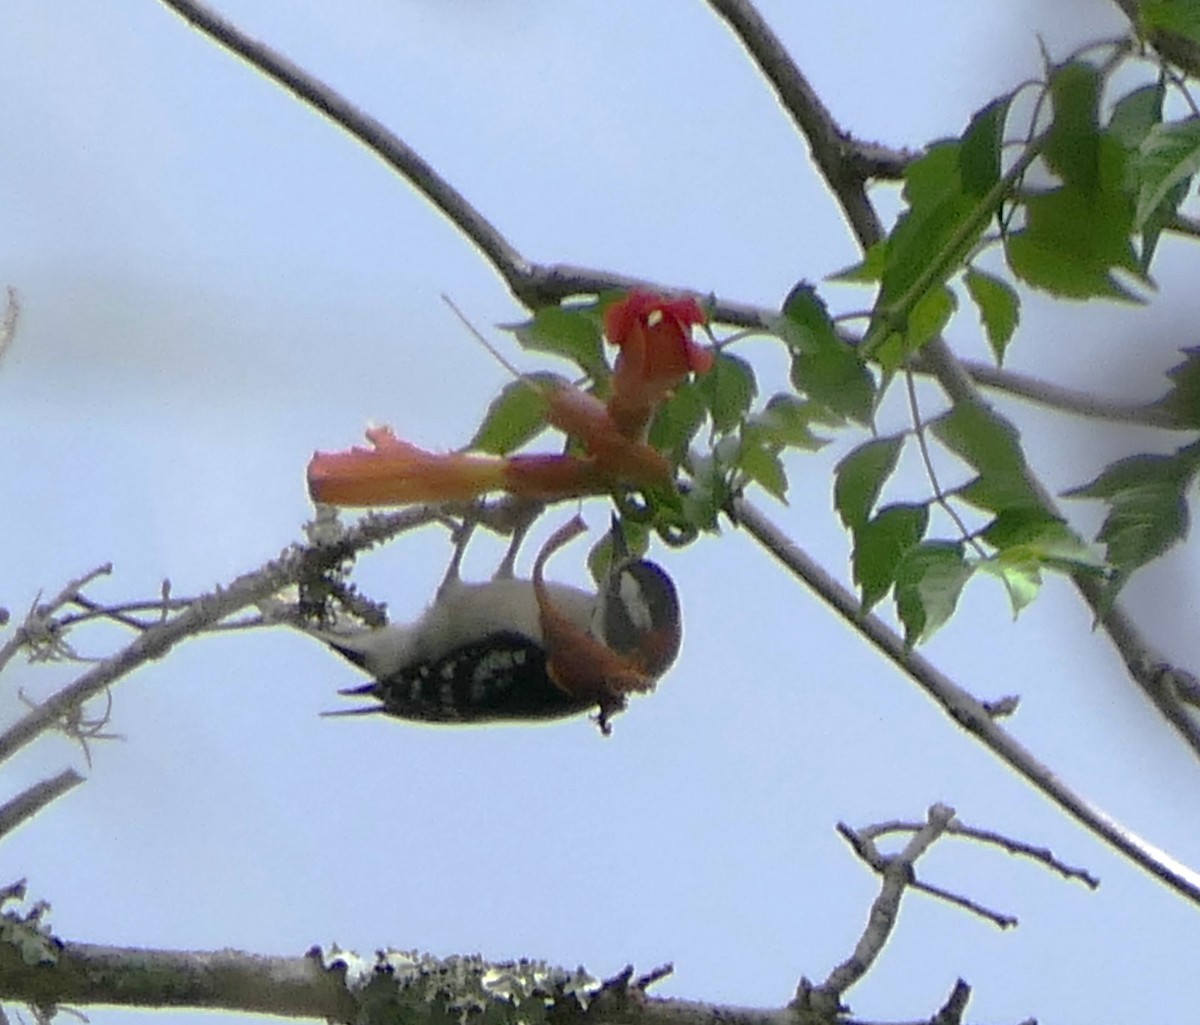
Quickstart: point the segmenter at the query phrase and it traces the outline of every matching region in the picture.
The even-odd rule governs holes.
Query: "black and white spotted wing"
[[[414,663],[380,680],[338,692],[345,695],[375,697],[381,705],[354,711],[379,712],[400,718],[429,723],[464,723],[552,719],[575,715],[590,708],[555,685],[546,672],[545,653],[540,645],[520,633],[496,633],[455,649],[436,659]],[[353,652],[341,652],[356,662]]]

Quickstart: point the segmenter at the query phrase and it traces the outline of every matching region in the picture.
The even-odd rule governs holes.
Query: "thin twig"
[[[259,602],[300,581],[314,556],[330,557],[323,549],[296,547],[261,568],[237,578],[229,585],[202,596],[182,611],[136,636],[125,648],[95,666],[35,708],[0,735],[0,763],[46,730],[53,728],[92,697],[141,666],[165,656],[176,644],[209,628],[233,614]],[[385,516],[368,516],[346,530],[337,543],[337,551],[349,555],[402,532],[437,519],[442,510],[423,505]]]
[[[31,633],[36,633],[39,625],[45,623],[62,606],[76,599],[80,591],[96,578],[112,573],[112,564],[106,563],[67,583],[53,599],[46,603],[42,603],[35,599],[32,607],[24,622],[0,649],[0,672],[18,651],[29,642]]]
[[[947,513],[958,529],[963,541],[971,545],[980,557],[987,558],[987,553],[973,535],[959,513],[948,500],[941,486],[929,449],[925,432],[925,424],[921,415],[913,373],[906,369],[904,376],[911,420],[917,440],[920,454],[936,503]]]
[[[4,836],[35,815],[44,807],[82,782],[85,778],[72,768],[67,768],[56,776],[33,785],[0,807],[0,839]]]
[[[15,338],[20,314],[20,297],[18,291],[12,286],[8,286],[6,307],[3,316],[0,320],[0,362],[9,350]]]
[[[935,805],[929,809],[927,824],[912,837],[900,853],[887,859],[882,869],[881,891],[872,906],[866,927],[851,956],[833,969],[823,984],[807,992],[805,1002],[814,1009],[836,1011],[840,1009],[842,996],[867,973],[884,948],[896,922],[904,889],[912,883],[915,863],[945,830],[954,815],[954,810],[944,805]]]
[[[1041,863],[1066,878],[1078,880],[1094,890],[1100,885],[1100,880],[1085,869],[1070,866],[1058,859],[1049,848],[1032,845],[993,831],[968,826],[956,819],[947,829],[947,834],[997,846],[1014,856],[1025,857]],[[893,832],[912,832],[921,828],[923,824],[918,822],[890,821],[859,829],[858,833],[874,838]]]
[[[881,222],[867,196],[863,177],[848,156],[847,135],[837,123],[778,37],[749,0],[708,0],[710,6],[730,27],[774,90],[781,104],[808,142],[813,160],[823,177],[833,190],[852,228],[865,247],[883,235]]]
[[[1016,917],[995,911],[967,897],[917,879],[914,872],[908,886],[933,897],[944,901],[978,916],[1002,929],[1006,929],[1018,925]],[[875,826],[857,830],[844,823],[838,823],[836,829],[860,859],[882,875],[894,856],[881,853],[875,841],[880,834]],[[918,833],[926,827],[926,823],[917,823],[909,832]],[[953,825],[953,821],[945,828],[948,833]]]

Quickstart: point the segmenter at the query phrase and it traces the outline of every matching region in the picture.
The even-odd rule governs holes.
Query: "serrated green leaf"
[[[1142,272],[1130,239],[1133,229],[1133,205],[1121,187],[1126,153],[1114,139],[1106,138],[1102,140],[1100,186],[1089,192],[1075,186],[1065,186],[1031,196],[1025,202],[1026,226],[1006,236],[1005,245],[1009,265],[1017,276],[1033,286],[1064,297],[1083,298],[1098,296],[1128,301],[1142,301],[1139,296],[1114,278],[1111,271],[1120,268],[1137,275]]]
[[[712,417],[715,429],[722,434],[741,423],[757,394],[757,383],[752,367],[746,360],[726,352],[718,352],[715,358],[713,366],[708,372],[696,379],[696,386]]]
[[[507,455],[532,440],[546,428],[546,401],[540,387],[557,387],[563,380],[552,373],[535,373],[508,384],[490,404],[482,422],[468,445],[470,449],[496,455]]]
[[[1016,292],[1008,283],[993,275],[968,267],[965,276],[965,284],[970,297],[977,307],[984,330],[998,366],[1002,365],[1007,346],[1012,338],[1019,320],[1019,298]]]
[[[887,481],[895,470],[904,441],[903,437],[895,436],[871,440],[859,446],[843,457],[835,467],[834,490],[835,507],[844,525],[853,531],[866,523]]]
[[[1056,69],[1051,78],[1050,93],[1053,121],[1047,132],[1043,155],[1049,167],[1062,178],[1063,182],[1089,195],[1100,188],[1100,140],[1098,111],[1101,83],[1099,71],[1088,63],[1076,61]]]
[[[962,144],[957,142],[942,142],[932,146],[923,157],[909,165],[905,173],[904,197],[909,205],[888,237],[885,263],[877,309],[881,309],[905,295],[932,263],[943,258],[946,247],[977,206],[977,199],[965,191],[959,172]],[[985,226],[980,222],[978,231],[958,240],[958,252],[966,253]],[[947,274],[954,268],[948,264]]]
[[[995,513],[1014,508],[1040,508],[1041,503],[1031,489],[1023,473],[1015,470],[994,470],[976,477],[952,493],[976,508]]]
[[[862,364],[853,349],[836,339],[836,344],[814,353],[798,353],[793,357],[790,378],[794,387],[800,392],[839,415],[869,426],[873,412],[876,388],[875,381],[869,369]]]
[[[800,282],[794,287],[785,300],[782,310],[782,320],[776,324],[781,338],[792,352],[819,352],[841,344],[826,304],[811,284]]]
[[[785,503],[788,484],[788,479],[778,452],[771,447],[760,443],[752,435],[743,439],[737,462],[738,467],[751,479],[780,501]]]
[[[1200,43],[1200,7],[1195,0],[1143,0],[1138,6],[1138,18],[1140,27],[1145,35],[1157,30],[1176,33],[1185,37],[1196,43]]]
[[[660,406],[651,425],[648,440],[651,446],[677,462],[686,454],[693,439],[707,415],[708,407],[704,397],[695,383],[689,380],[680,384],[669,399]]]
[[[929,428],[942,443],[982,474],[1023,474],[1026,465],[1018,431],[1012,423],[990,408],[980,403],[962,402],[946,413],[929,422]]]
[[[1183,348],[1184,360],[1166,373],[1172,383],[1169,392],[1154,404],[1170,413],[1182,424],[1200,428],[1200,347]]]
[[[1150,214],[1142,227],[1142,243],[1139,258],[1139,267],[1143,276],[1147,276],[1161,234],[1172,222],[1191,185],[1191,180],[1184,180],[1177,183],[1167,194],[1159,205]]]
[[[998,578],[1005,586],[1013,611],[1014,618],[1037,597],[1042,585],[1042,577],[1040,565],[1036,560],[1023,560],[1006,552],[993,559],[987,559],[975,563],[975,568]]]
[[[1161,121],[1163,101],[1165,90],[1162,84],[1157,82],[1133,90],[1115,103],[1109,119],[1108,130],[1126,149],[1136,149],[1153,126]]]
[[[1008,112],[1011,97],[1005,96],[991,102],[976,112],[963,136],[959,159],[960,176],[965,192],[980,198],[999,182],[1001,174],[1001,149],[1003,141],[1003,131]]]
[[[930,341],[941,335],[957,308],[957,298],[948,287],[942,285],[931,288],[914,305],[909,315],[905,337],[905,350],[910,353],[915,353]]]
[[[718,527],[718,516],[727,507],[733,496],[729,481],[730,475],[728,467],[713,456],[700,456],[693,461],[691,483],[682,496],[682,510],[687,521],[699,530],[716,531]]]
[[[1200,168],[1200,118],[1193,117],[1184,121],[1153,125],[1139,146],[1137,163],[1139,182],[1134,223],[1134,228],[1139,231],[1159,208],[1173,189],[1179,195],[1178,184],[1189,181]]]
[[[980,537],[1011,562],[1032,562],[1069,570],[1078,568],[1103,571],[1105,564],[1062,519],[1043,510],[1027,507],[1004,509],[981,532]]]
[[[945,542],[926,542],[908,549],[896,571],[895,598],[897,613],[905,628],[905,641],[910,647],[927,639],[953,615],[962,588],[973,572],[972,566],[964,559],[961,544]]]
[[[1108,512],[1096,538],[1105,544],[1108,561],[1117,569],[1118,583],[1127,579],[1133,571],[1156,558],[1187,537],[1189,516],[1186,494],[1200,468],[1200,442],[1178,450],[1174,455],[1141,455],[1124,458],[1109,466],[1093,482],[1065,493],[1067,497],[1103,499],[1108,506]]]
[[[876,516],[861,525],[853,532],[854,548],[852,555],[852,567],[854,582],[861,588],[861,599],[864,612],[871,608],[888,593],[896,579],[897,568],[909,550],[920,542],[928,526],[928,507],[924,505],[895,503],[882,508]]]
[[[867,251],[863,260],[858,263],[849,266],[827,276],[825,280],[848,283],[872,283],[881,279],[886,259],[886,241],[882,240],[873,244]]]
[[[562,357],[572,362],[595,381],[606,381],[610,372],[604,356],[600,320],[596,305],[580,307],[549,306],[538,309],[530,320],[517,324],[501,325],[514,334],[523,348]]]
[[[828,444],[830,439],[819,436],[812,429],[813,424],[828,424],[831,418],[827,410],[815,403],[802,400],[788,393],[777,393],[768,402],[763,410],[747,419],[744,425],[744,431],[766,444],[816,451]],[[845,422],[840,418],[836,418],[838,427]]]

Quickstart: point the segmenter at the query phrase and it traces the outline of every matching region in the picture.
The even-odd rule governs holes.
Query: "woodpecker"
[[[493,578],[480,584],[461,581],[458,568],[472,528],[461,530],[449,568],[432,604],[415,623],[343,633],[314,632],[333,650],[374,677],[370,682],[338,692],[345,695],[373,697],[379,704],[333,714],[381,713],[423,723],[463,724],[554,720],[597,709],[600,728],[607,734],[609,716],[624,708],[628,692],[649,690],[674,662],[681,644],[681,618],[677,592],[669,575],[653,561],[630,558],[616,524],[610,572],[597,592],[543,580],[541,571],[548,556],[584,528],[578,519],[556,533],[539,553],[532,579],[513,576],[518,535]]]

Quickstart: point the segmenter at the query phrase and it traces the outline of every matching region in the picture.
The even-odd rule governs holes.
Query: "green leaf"
[[[1143,276],[1147,275],[1161,234],[1171,223],[1190,187],[1190,179],[1176,183],[1156,208],[1151,211],[1142,227],[1142,244],[1139,259],[1139,267]]]
[[[829,440],[814,433],[812,429],[813,424],[831,425],[840,426],[844,421],[840,418],[831,416],[825,408],[816,403],[802,400],[789,393],[777,393],[768,402],[763,410],[747,419],[742,430],[767,444],[796,448],[808,451],[816,451],[828,444]]]
[[[1172,414],[1181,424],[1200,428],[1200,347],[1183,348],[1184,360],[1169,371],[1167,375],[1172,383],[1170,391],[1154,404]]]
[[[961,544],[945,542],[925,542],[908,550],[896,571],[895,600],[898,614],[905,628],[905,641],[910,647],[927,639],[951,617],[963,586],[972,574],[972,566],[964,559]]]
[[[1185,37],[1196,43],[1200,43],[1200,7],[1195,0],[1142,0],[1138,8],[1138,17],[1143,34],[1148,34],[1156,30],[1176,33]]]
[[[964,277],[967,291],[978,310],[989,343],[998,365],[1002,365],[1007,346],[1012,338],[1019,320],[1019,298],[1015,290],[1002,279],[969,266]]]
[[[1026,219],[1024,228],[1006,236],[1006,256],[1015,275],[1033,286],[1064,297],[1081,298],[1100,296],[1129,301],[1142,300],[1113,277],[1111,270],[1119,267],[1137,275],[1142,272],[1129,237],[1133,230],[1133,205],[1121,187],[1126,153],[1114,139],[1102,138],[1100,187],[1087,191],[1072,184],[1028,197],[1025,203]]]
[[[1030,487],[1023,473],[1015,470],[994,470],[976,477],[952,493],[974,507],[995,513],[1014,508],[1040,508],[1040,503]]]
[[[1006,588],[1015,617],[1037,597],[1042,585],[1041,565],[1038,561],[1018,558],[1006,552],[992,559],[986,559],[975,563],[975,568],[999,578]]]
[[[853,580],[861,589],[863,610],[867,611],[886,595],[896,580],[897,569],[907,552],[921,540],[928,526],[928,507],[923,504],[904,504],[896,503],[882,508],[877,515],[854,530],[854,549],[852,555]]]
[[[707,405],[717,432],[724,433],[738,425],[746,415],[757,392],[757,385],[753,369],[746,360],[726,352],[717,352],[712,370],[696,379],[696,383],[699,393]]]
[[[1009,421],[982,403],[962,402],[944,414],[929,422],[929,427],[939,440],[981,474],[1023,473],[1026,465],[1017,428]]]
[[[691,484],[682,496],[682,506],[687,522],[702,530],[714,531],[718,530],[718,515],[727,507],[733,496],[728,466],[714,456],[700,456],[693,461]]]
[[[751,479],[780,501],[784,501],[789,483],[778,452],[773,448],[761,443],[752,436],[744,436],[737,462],[738,467]]]
[[[557,375],[542,372],[527,375],[520,380],[510,382],[490,404],[483,420],[467,448],[495,455],[506,455],[521,447],[542,432],[546,426],[546,401],[539,386],[556,387],[563,382]]]
[[[870,283],[879,281],[882,276],[886,258],[886,240],[881,240],[872,245],[867,251],[864,258],[861,262],[849,266],[827,276],[825,280],[849,283]]]
[[[774,325],[779,335],[793,353],[802,352],[817,353],[834,346],[840,342],[826,304],[811,284],[800,282],[794,287],[785,300],[782,310],[782,318]]]
[[[946,248],[955,234],[977,207],[977,199],[965,191],[959,172],[963,145],[958,142],[942,142],[932,146],[923,157],[909,165],[905,173],[904,197],[909,205],[888,237],[885,267],[876,309],[880,310],[904,296],[934,261],[944,260]],[[959,240],[956,251],[946,263],[946,277],[954,270],[953,261],[972,246],[985,225],[980,223],[979,230]]]
[[[870,423],[875,397],[875,380],[855,350],[838,336],[824,302],[812,286],[802,283],[794,288],[785,301],[782,318],[777,326],[778,333],[793,353],[791,380],[797,390],[838,415],[865,424]]]
[[[1101,76],[1095,67],[1079,60],[1056,69],[1051,79],[1050,92],[1053,120],[1047,132],[1043,155],[1050,168],[1058,174],[1066,185],[1073,186],[1086,195],[1097,191],[1101,184],[1099,119],[1098,115]]]
[[[1186,494],[1200,466],[1200,443],[1195,443],[1169,455],[1137,455],[1114,462],[1090,483],[1065,493],[1067,497],[1103,499],[1110,508],[1096,538],[1106,545],[1107,559],[1117,570],[1116,588],[1136,569],[1158,557],[1187,536],[1189,517]]]
[[[835,506],[844,525],[852,531],[866,524],[887,480],[895,470],[904,441],[902,436],[871,440],[859,446],[843,457],[835,467],[834,492]]]
[[[1182,199],[1177,187],[1180,183],[1187,183],[1200,168],[1200,118],[1193,117],[1184,121],[1153,125],[1139,147],[1137,164],[1140,184],[1138,190],[1134,223],[1135,229],[1141,229],[1173,190]]]
[[[1114,104],[1109,120],[1108,132],[1128,149],[1136,150],[1152,127],[1161,122],[1163,101],[1165,90],[1162,84],[1158,82],[1135,89]]]
[[[1105,564],[1062,519],[1043,510],[1026,507],[1004,509],[981,532],[980,537],[1011,562],[1032,562],[1070,571],[1075,569],[1104,570]]]
[[[930,289],[914,305],[909,315],[905,339],[905,349],[909,352],[917,352],[927,343],[940,335],[957,309],[957,298],[951,290],[943,284]]]
[[[548,306],[538,309],[530,320],[517,324],[501,325],[507,330],[512,331],[524,349],[555,355],[571,361],[594,380],[600,382],[606,381],[609,375],[608,364],[604,357],[599,315],[594,304],[579,307]]]
[[[651,425],[648,437],[650,445],[676,462],[680,461],[687,452],[694,437],[707,415],[708,407],[704,397],[694,381],[685,381],[676,388],[673,395],[660,406]]]
[[[981,199],[999,182],[1001,175],[1001,149],[1003,142],[1003,131],[1008,112],[1011,97],[1006,96],[993,101],[976,112],[964,134],[959,157],[959,169],[964,191]]]

